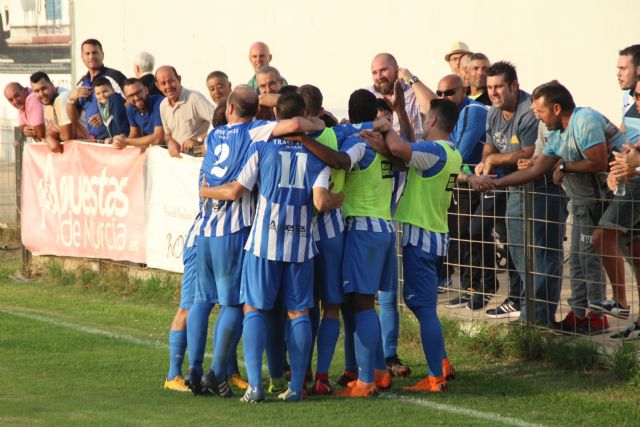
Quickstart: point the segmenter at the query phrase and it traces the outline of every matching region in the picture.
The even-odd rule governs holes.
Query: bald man
[[[45,137],[44,110],[43,106],[39,101],[37,95],[28,88],[23,87],[20,83],[12,82],[6,85],[4,91],[4,96],[11,105],[19,111],[19,125],[25,137],[31,137],[38,142]]]
[[[254,76],[248,81],[247,85],[258,91],[258,84],[256,80],[256,74],[259,69],[265,66],[270,65],[272,58],[269,48],[264,42],[258,41],[251,45],[249,53],[249,60],[254,70]],[[288,85],[286,79],[282,78],[282,85]]]

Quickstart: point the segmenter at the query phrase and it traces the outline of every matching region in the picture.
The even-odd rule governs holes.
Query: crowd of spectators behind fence
[[[452,276],[457,265],[459,289],[445,306],[484,310],[499,288],[498,263],[502,261],[509,271],[507,299],[485,313],[490,318],[524,318],[524,275],[523,184],[532,183],[533,252],[535,323],[585,334],[602,333],[609,329],[607,315],[628,319],[631,311],[625,286],[624,254],[632,254],[636,276],[640,279],[640,237],[637,233],[640,211],[635,204],[640,197],[640,138],[640,45],[633,45],[618,51],[617,76],[622,94],[621,116],[610,120],[591,108],[575,106],[570,91],[556,80],[541,84],[530,93],[520,88],[515,66],[506,60],[492,63],[484,53],[472,51],[466,43],[456,42],[444,58],[452,73],[442,77],[433,88],[388,53],[376,54],[371,63],[372,84],[366,88],[380,99],[381,114],[392,114],[393,128],[410,141],[423,140],[423,120],[432,99],[445,98],[456,104],[460,117],[450,137],[464,160],[450,209],[449,226],[452,239],[449,251],[449,265],[440,280],[442,292],[453,290]],[[209,98],[197,91],[182,86],[180,72],[169,64],[154,69],[154,57],[142,51],[133,60],[134,77],[127,78],[122,72],[104,66],[104,50],[99,40],[89,39],[81,44],[81,58],[88,70],[71,90],[55,86],[45,72],[34,72],[28,82],[11,82],[4,89],[5,98],[19,111],[19,125],[25,137],[47,144],[52,152],[63,152],[63,141],[78,139],[110,144],[115,148],[165,146],[171,156],[201,155],[204,141],[211,129],[225,123],[226,101],[233,87],[226,73],[216,69],[205,77]],[[300,89],[290,85],[271,63],[272,56],[266,43],[257,42],[249,47],[249,60],[253,69],[247,85],[259,93],[259,108],[256,118],[272,120],[279,94]],[[556,316],[562,284],[563,243],[568,213],[573,219],[570,228],[570,312],[558,322]],[[628,328],[612,336],[615,340],[640,337],[640,316]],[[317,114],[330,127],[339,120],[319,106]],[[605,273],[611,284],[611,298],[607,298]]]

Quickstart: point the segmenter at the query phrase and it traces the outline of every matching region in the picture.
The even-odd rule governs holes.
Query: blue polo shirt
[[[160,113],[160,104],[164,98],[162,95],[152,95],[147,98],[146,106],[147,112],[142,113],[132,105],[128,105],[126,108],[127,119],[131,127],[138,127],[142,132],[142,136],[153,134],[155,127],[162,127],[162,123]]]

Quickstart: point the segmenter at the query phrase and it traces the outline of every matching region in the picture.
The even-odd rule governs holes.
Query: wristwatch
[[[561,161],[559,166],[558,168],[562,173],[566,173],[565,168],[565,162],[563,161]]]
[[[415,76],[413,76],[409,79],[409,83],[411,86],[415,83],[419,81],[419,78],[418,77],[414,75]]]

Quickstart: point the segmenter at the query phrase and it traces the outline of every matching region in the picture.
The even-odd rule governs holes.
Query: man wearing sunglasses
[[[130,78],[124,81],[123,90],[128,103],[126,110],[127,116],[130,128],[130,133],[128,137],[125,134],[114,136],[112,144],[115,148],[121,149],[129,145],[133,146],[146,147],[152,145],[158,145],[162,143],[164,139],[164,132],[160,112],[160,105],[164,97],[160,95],[150,95],[146,86],[138,78]]]

